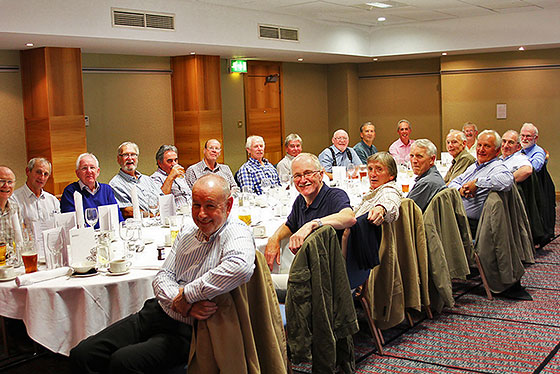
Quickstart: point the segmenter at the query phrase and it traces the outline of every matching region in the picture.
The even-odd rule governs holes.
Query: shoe
[[[510,299],[519,300],[532,301],[533,299],[532,297],[520,283],[521,282],[517,282],[509,288],[497,295]]]

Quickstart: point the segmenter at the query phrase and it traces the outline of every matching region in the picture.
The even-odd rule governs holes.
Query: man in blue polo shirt
[[[352,226],[356,222],[348,195],[341,189],[328,187],[323,181],[323,167],[316,156],[308,153],[301,153],[292,162],[292,176],[295,187],[300,194],[296,199],[285,224],[281,225],[269,239],[265,251],[265,256],[271,271],[275,261],[280,265],[280,244],[281,240],[289,237],[289,248],[293,253],[297,252],[302,245],[306,237],[316,229],[324,225],[332,225],[341,236],[344,229]]]
[[[520,140],[522,148],[521,153],[525,154],[529,160],[536,173],[542,168],[546,161],[546,156],[545,152],[541,147],[536,144],[538,137],[538,129],[531,123],[524,123],[520,131]]]

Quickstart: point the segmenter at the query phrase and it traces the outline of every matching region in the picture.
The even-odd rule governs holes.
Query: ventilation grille
[[[282,40],[291,41],[299,41],[299,36],[298,29],[266,25],[259,25],[259,38]]]
[[[116,26],[157,29],[170,30],[175,30],[174,21],[174,15],[141,12],[128,10],[112,9],[112,15],[113,25]]]

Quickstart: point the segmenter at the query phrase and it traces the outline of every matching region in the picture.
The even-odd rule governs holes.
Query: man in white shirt
[[[33,222],[46,220],[52,218],[54,213],[60,212],[60,204],[57,198],[43,189],[50,176],[52,167],[51,163],[46,158],[32,158],[28,163],[26,170],[27,179],[26,184],[15,191],[12,198],[18,205],[26,227],[31,227]]]
[[[521,182],[528,178],[532,174],[533,168],[527,156],[520,152],[521,146],[518,133],[514,130],[508,130],[503,134],[502,139],[501,152],[502,154],[500,158],[509,171],[513,173],[514,178],[517,183]]]
[[[286,155],[277,165],[277,169],[279,177],[282,182],[288,182],[292,175],[291,168],[292,160],[298,155],[302,152],[302,141],[301,137],[297,134],[292,133],[287,136],[284,143],[286,151]]]
[[[463,125],[462,130],[466,137],[467,141],[465,149],[472,155],[476,158],[477,156],[477,140],[478,132],[477,125],[471,122],[467,122]]]

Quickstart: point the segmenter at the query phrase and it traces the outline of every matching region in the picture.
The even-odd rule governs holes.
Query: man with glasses
[[[172,145],[162,145],[158,150],[155,157],[158,168],[151,176],[154,181],[161,189],[164,194],[173,194],[177,209],[189,204],[191,200],[191,190],[185,178],[185,170],[178,162],[178,152],[176,147]]]
[[[411,127],[410,122],[405,119],[401,119],[397,124],[397,132],[399,136],[397,140],[391,144],[389,148],[389,152],[394,158],[398,166],[399,165],[406,165],[410,163],[410,151],[414,140],[410,139]]]
[[[61,198],[61,212],[75,212],[74,196],[74,192],[77,191],[82,195],[84,213],[87,208],[98,208],[99,206],[117,204],[116,198],[112,189],[109,185],[97,182],[100,171],[98,159],[92,153],[84,153],[77,157],[75,173],[79,181],[69,184],[65,188]],[[119,221],[123,221],[123,217],[119,209]],[[96,222],[95,229],[99,228],[99,222]]]
[[[231,171],[228,165],[216,163],[219,157],[222,149],[219,141],[215,139],[211,139],[206,141],[203,152],[203,159],[199,162],[191,166],[187,169],[185,178],[187,183],[191,188],[198,179],[207,174],[213,173],[213,174],[222,176],[229,184],[231,188],[237,186]]]
[[[275,262],[280,266],[280,242],[284,239],[289,237],[289,249],[295,254],[302,245],[306,237],[316,229],[324,225],[331,225],[337,230],[340,239],[345,228],[350,227],[356,222],[348,195],[341,189],[328,187],[323,181],[323,170],[318,158],[314,155],[307,153],[301,153],[292,161],[292,175],[294,186],[300,194],[295,200],[290,214],[285,224],[281,225],[269,239],[265,251],[265,256],[271,271]]]
[[[538,137],[538,128],[531,123],[524,123],[520,131],[521,144],[522,148],[521,153],[525,154],[528,158],[533,168],[536,172],[540,171],[546,161],[546,156],[545,152],[541,147],[536,144]]]
[[[134,186],[137,187],[139,206],[142,211],[149,211],[149,204],[150,198],[157,198],[161,194],[161,190],[150,177],[142,174],[137,170],[139,150],[138,146],[134,143],[130,142],[124,142],[118,147],[117,160],[120,166],[119,173],[113,177],[109,183],[113,190],[123,216],[125,219],[133,216],[133,210],[131,196],[131,190]]]
[[[361,164],[361,161],[357,153],[350,147],[348,147],[349,141],[348,133],[344,130],[340,129],[335,131],[332,138],[332,145],[325,149],[320,153],[318,158],[328,177],[332,180],[332,166],[347,166],[351,164],[357,166]]]
[[[502,136],[501,156],[500,158],[505,166],[512,172],[516,183],[522,182],[532,174],[533,168],[526,155],[520,152],[521,147],[518,133],[514,130],[507,130]]]
[[[60,204],[57,198],[43,189],[51,173],[52,167],[51,163],[46,158],[32,158],[28,163],[26,170],[27,181],[25,185],[17,189],[13,194],[13,198],[17,203],[20,209],[26,227],[31,227],[32,222],[47,220],[53,217],[53,214],[60,211]]]
[[[467,140],[465,149],[472,155],[476,158],[477,154],[476,147],[477,149],[477,143],[478,129],[475,123],[469,121],[464,124],[461,131],[465,134]]]
[[[0,241],[7,243],[13,243],[15,239],[14,229],[12,223],[12,215],[18,215],[18,221],[21,223],[20,210],[16,202],[10,199],[14,191],[16,180],[15,175],[11,169],[5,166],[0,166]]]

